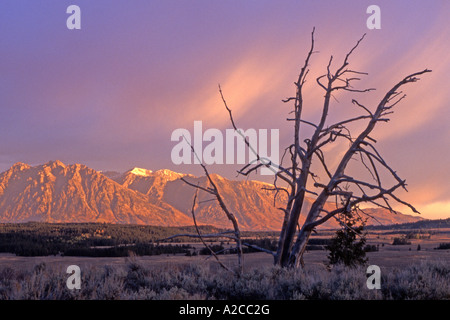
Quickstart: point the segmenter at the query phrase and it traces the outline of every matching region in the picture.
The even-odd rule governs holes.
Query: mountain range
[[[100,172],[81,164],[66,165],[60,161],[51,161],[45,164],[34,166],[22,163],[16,163],[8,170],[0,174],[0,223],[13,223],[33,221],[52,222],[98,222],[128,224],[140,224],[166,226],[180,226],[193,224],[191,211],[193,199],[196,189],[180,179],[183,178],[194,184],[208,188],[209,182],[206,176],[198,177],[165,169],[156,171],[139,168],[134,168],[124,173],[112,172]],[[230,210],[236,217],[242,230],[280,230],[283,214],[278,208],[286,200],[279,196],[274,204],[274,191],[269,190],[271,185],[266,183],[250,180],[229,180],[213,173],[211,176]],[[199,192],[195,211],[196,219],[199,224],[212,225],[221,228],[230,228],[230,223],[213,197],[205,192]],[[399,213],[393,214],[381,208],[374,208],[370,210],[369,225],[415,222],[422,218]],[[339,225],[334,219],[330,219],[322,228],[333,228]],[[306,211],[314,199],[307,198]],[[332,203],[325,205],[332,208]]]

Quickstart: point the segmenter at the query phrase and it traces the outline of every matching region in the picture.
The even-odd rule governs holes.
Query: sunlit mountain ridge
[[[112,172],[100,172],[81,164],[66,165],[60,161],[51,161],[45,164],[32,166],[22,163],[16,163],[8,170],[0,174],[0,222],[26,222],[31,221],[54,222],[96,222],[169,226],[193,225],[191,212],[195,188],[185,183],[181,177],[196,185],[208,187],[209,182],[206,176],[198,177],[165,169],[154,171],[148,169],[134,168],[124,173]],[[274,203],[274,191],[270,190],[267,183],[248,180],[230,180],[215,174],[211,176],[230,210],[236,217],[242,230],[280,230],[284,213],[278,209],[286,200],[280,192]],[[205,192],[199,192],[195,212],[197,223],[211,225],[221,228],[230,228],[230,223],[213,197]],[[404,223],[418,221],[422,218],[399,213],[395,214],[380,208],[373,208],[370,212],[367,223],[371,225]],[[338,221],[331,219],[321,227],[333,228],[338,226]],[[308,198],[305,210],[312,204],[313,199]],[[332,207],[330,203],[325,206]]]

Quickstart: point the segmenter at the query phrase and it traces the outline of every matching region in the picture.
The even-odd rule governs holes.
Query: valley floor
[[[0,255],[0,269],[7,267],[24,270],[32,269],[36,265],[42,263],[56,267],[66,268],[70,265],[77,265],[82,268],[99,267],[107,265],[118,267],[125,267],[130,260],[136,261],[147,267],[160,267],[191,264],[196,264],[213,267],[214,269],[217,264],[214,258],[203,256],[165,255],[133,257],[73,257],[55,256],[33,257],[22,257],[11,254],[4,253]],[[441,261],[450,265],[450,250],[435,250],[436,241],[419,240],[413,241],[411,245],[395,246],[387,244],[380,248],[378,252],[367,252],[368,263],[377,265],[382,269],[402,268],[423,262]],[[244,266],[249,269],[256,267],[266,266],[268,267],[273,264],[273,258],[269,254],[263,253],[249,253],[244,255]],[[325,263],[327,259],[327,251],[323,250],[313,250],[305,253],[304,260],[307,267],[314,268],[325,268]],[[220,255],[220,260],[230,267],[236,263],[236,256],[232,254],[228,255]],[[417,244],[421,244],[421,250],[417,251]]]
[[[306,268],[302,272],[286,269],[273,268],[273,257],[265,253],[249,253],[244,256],[244,275],[237,277],[221,268],[213,258],[201,255],[189,256],[178,254],[164,254],[151,256],[107,257],[48,256],[34,257],[22,257],[11,254],[0,254],[0,299],[27,300],[65,300],[69,299],[102,300],[118,299],[123,300],[253,300],[257,299],[270,300],[305,300],[392,299],[396,300],[411,299],[432,299],[437,300],[450,299],[450,250],[435,250],[439,243],[449,243],[449,233],[434,235],[429,239],[413,239],[409,245],[392,245],[393,240],[398,234],[380,232],[371,234],[368,238],[368,244],[377,246],[379,251],[367,253],[368,264],[379,265],[381,272],[381,290],[369,290],[366,286],[367,276],[366,265],[354,269],[338,266],[328,272],[324,263],[327,259],[327,250],[306,251],[304,258]],[[66,272],[69,265],[78,265],[81,270],[81,290],[70,290],[65,286],[69,276]],[[220,255],[221,261],[230,268],[236,265],[236,254]],[[190,245],[202,247],[198,242]]]

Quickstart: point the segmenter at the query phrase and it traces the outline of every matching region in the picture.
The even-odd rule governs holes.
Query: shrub
[[[450,243],[440,243],[438,247],[434,249],[436,249],[443,250],[450,249]]]
[[[393,245],[410,245],[411,243],[412,242],[408,241],[406,237],[395,237],[393,240],[392,246]]]

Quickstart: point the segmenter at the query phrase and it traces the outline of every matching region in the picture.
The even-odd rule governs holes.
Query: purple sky
[[[58,0],[46,1],[1,0],[0,8],[0,172],[19,161],[34,165],[57,159],[67,163],[82,163],[98,170],[126,170],[136,166],[155,170],[163,168],[200,174],[198,166],[174,166],[169,155],[175,143],[170,141],[171,132],[179,127],[193,131],[193,120],[202,120],[205,128],[225,129],[231,127],[217,91],[219,82],[240,128],[279,128],[282,147],[290,143],[290,124],[285,121],[291,107],[280,101],[294,93],[293,85],[310,44],[310,31],[316,26],[316,48],[320,53],[313,57],[309,84],[306,88],[306,118],[317,120],[322,92],[315,85],[315,77],[323,73],[331,54],[338,62],[363,34],[367,36],[350,61],[354,69],[370,73],[360,83],[360,87],[376,87],[377,91],[356,97],[373,108],[387,90],[407,74],[427,68],[434,71],[404,89],[408,97],[397,107],[390,123],[381,125],[374,134],[379,140],[378,147],[386,159],[408,183],[410,192],[401,196],[415,205],[426,218],[450,217],[450,111],[449,104],[450,46],[449,1],[338,1],[188,0],[184,1],[122,0]],[[330,116],[336,119],[354,110],[349,103],[354,95],[338,95]],[[66,8],[72,4],[80,5],[82,30],[68,30]],[[373,3],[381,7],[381,30],[368,30],[366,8]],[[211,171],[234,179],[235,166],[212,166]]]

